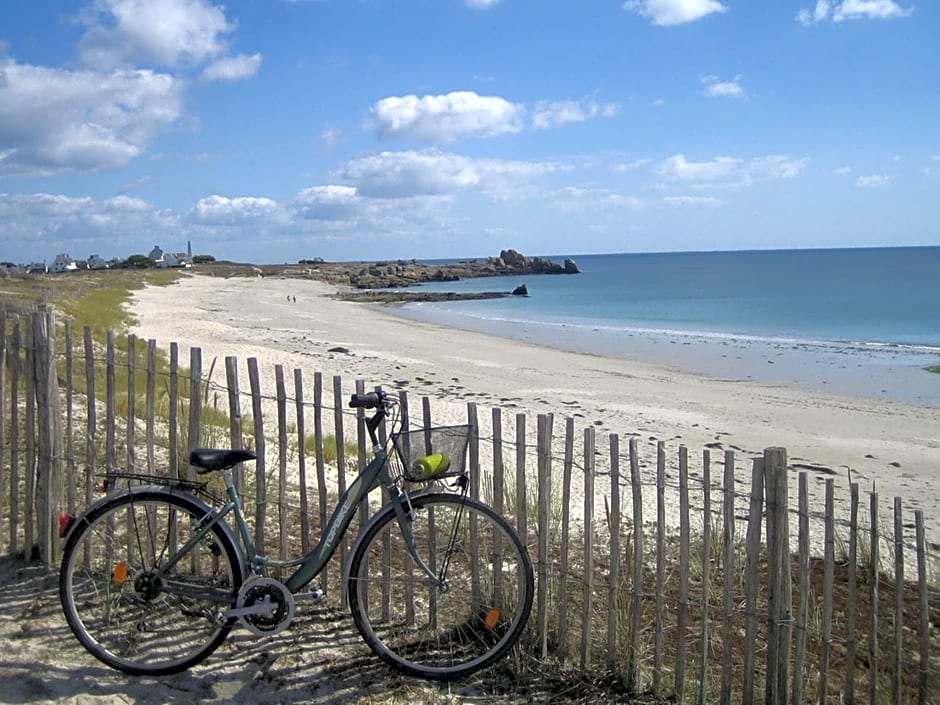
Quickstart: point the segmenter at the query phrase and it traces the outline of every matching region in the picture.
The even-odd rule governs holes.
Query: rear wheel
[[[350,606],[357,627],[373,651],[390,665],[418,677],[447,680],[466,676],[495,662],[511,648],[524,629],[531,607],[534,590],[532,568],[527,551],[510,525],[489,507],[458,495],[434,494],[412,498],[411,526],[418,555],[445,581],[443,587],[435,586],[409,553],[394,511],[390,509],[366,531],[351,561],[348,588]]]
[[[162,675],[180,672],[203,660],[221,644],[233,625],[220,619],[219,614],[231,607],[242,581],[238,548],[219,524],[201,537],[173,567],[167,565],[173,554],[193,537],[208,509],[196,499],[156,489],[132,492],[109,501],[79,519],[65,546],[60,575],[60,596],[67,622],[83,646],[99,660],[125,673],[137,675]]]

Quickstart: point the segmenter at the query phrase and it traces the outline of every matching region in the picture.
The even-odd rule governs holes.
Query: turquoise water
[[[940,362],[940,247],[643,254],[573,255],[582,274],[566,275],[483,278],[421,286],[422,291],[507,291],[526,283],[530,296],[491,300],[407,305],[394,309],[399,315],[519,339],[563,349],[663,363],[711,376],[793,384],[802,387],[940,406],[940,375],[926,373],[923,368]]]

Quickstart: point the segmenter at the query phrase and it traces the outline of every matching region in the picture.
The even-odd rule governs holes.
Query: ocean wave
[[[422,309],[422,318],[432,318],[438,323],[460,327],[460,320],[468,320],[476,323],[474,329],[499,333],[501,328],[508,326],[533,326],[548,330],[575,330],[616,337],[622,336],[643,335],[659,338],[683,338],[693,340],[776,346],[786,346],[828,350],[833,351],[882,352],[930,356],[940,356],[940,343],[935,343],[814,338],[784,335],[771,335],[748,332],[691,329],[639,324],[613,325],[608,322],[572,319],[536,319],[466,311],[455,311],[451,308],[433,305],[409,304],[398,310],[407,316],[408,310]]]

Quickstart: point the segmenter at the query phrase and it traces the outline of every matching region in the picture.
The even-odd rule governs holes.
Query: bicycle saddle
[[[197,467],[200,474],[230,468],[241,462],[256,459],[256,455],[253,451],[245,449],[195,449],[190,454],[189,461],[191,465]]]

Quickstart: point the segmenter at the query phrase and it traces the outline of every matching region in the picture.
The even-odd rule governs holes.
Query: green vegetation
[[[940,365],[933,365],[926,368],[928,372],[940,374]]]

